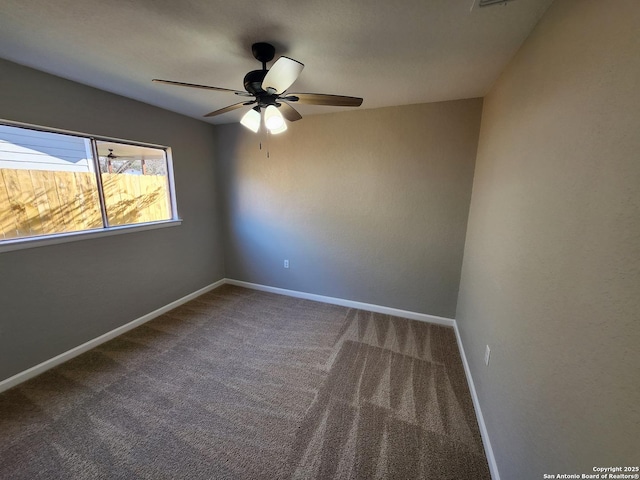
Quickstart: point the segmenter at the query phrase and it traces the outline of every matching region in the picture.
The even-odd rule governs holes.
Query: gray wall
[[[544,473],[592,473],[592,467],[637,465],[640,424],[640,99],[640,1],[563,0],[555,2],[485,99],[458,306],[457,319],[502,479],[541,479]],[[492,346],[490,366],[483,365],[484,345]]]
[[[467,100],[310,116],[290,125],[289,132],[268,139],[270,156],[266,158],[266,145],[259,149],[260,137],[237,124],[216,127],[220,164],[220,189],[224,196],[225,258],[227,276],[234,279],[448,317],[455,316],[456,303],[482,105],[481,99]],[[283,269],[283,259],[290,259],[290,270]]]
[[[181,226],[4,253],[0,253],[0,381],[137,318],[224,277],[219,215],[215,189],[213,127],[201,122],[11,63],[0,60],[0,118],[65,129],[138,141],[172,146],[179,214],[185,220]]]

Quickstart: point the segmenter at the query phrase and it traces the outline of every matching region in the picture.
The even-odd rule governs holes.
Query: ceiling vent
[[[515,0],[474,0],[474,4],[472,8],[480,8],[503,4],[501,5],[511,2]]]

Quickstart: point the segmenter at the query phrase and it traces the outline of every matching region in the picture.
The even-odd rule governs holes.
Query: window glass
[[[111,227],[165,221],[175,219],[170,160],[166,149],[107,140],[100,140],[79,134],[59,133],[42,129],[0,123],[0,242],[46,235],[102,229]]]
[[[168,220],[172,218],[167,164],[165,150],[113,142],[98,141],[97,145],[107,218],[110,226],[124,225],[157,221]]]
[[[90,140],[81,137],[4,125],[0,125],[0,240],[94,229],[103,227],[99,197]]]

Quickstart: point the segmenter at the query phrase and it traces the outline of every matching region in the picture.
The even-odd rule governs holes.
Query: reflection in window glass
[[[114,142],[96,141],[107,217],[109,226],[117,226],[166,220],[172,219],[170,190],[166,154],[166,150]]]

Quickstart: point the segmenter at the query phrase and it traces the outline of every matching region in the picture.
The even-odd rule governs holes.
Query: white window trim
[[[6,240],[0,240],[0,253],[18,250],[45,246],[116,235],[177,226],[181,225],[182,220],[178,215],[175,187],[172,153],[171,148],[167,146],[98,135],[56,128],[42,126],[0,118],[0,124],[31,129],[46,132],[63,134],[87,138],[97,141],[105,141],[122,143],[131,145],[161,149],[165,151],[167,163],[167,174],[169,185],[169,192],[172,214],[172,218],[168,220],[119,226],[109,226],[96,229],[73,232],[64,232],[55,234],[24,237]],[[101,210],[104,211],[104,207],[101,203]]]
[[[3,240],[0,244],[0,254],[5,252],[24,249],[33,248],[91,239],[136,232],[178,226],[183,222],[180,218],[176,220],[170,220],[121,226],[108,227],[104,228],[74,232],[66,232],[57,234],[36,236],[19,238],[20,239]]]

